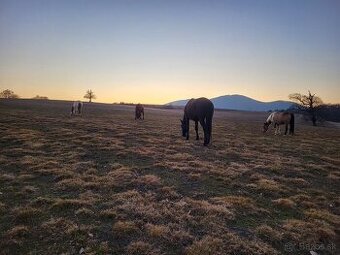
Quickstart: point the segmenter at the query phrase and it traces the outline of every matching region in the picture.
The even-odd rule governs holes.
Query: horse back
[[[214,106],[212,102],[208,99],[204,98],[200,98],[196,99],[193,99],[189,100],[185,107],[184,112],[187,117],[195,121],[198,121],[205,118],[206,117],[212,117],[214,110]]]
[[[143,112],[144,111],[144,107],[140,104],[137,104],[136,107],[136,112]]]
[[[291,113],[287,112],[275,112],[274,116],[273,117],[274,122],[278,124],[286,124],[290,122],[291,118]]]

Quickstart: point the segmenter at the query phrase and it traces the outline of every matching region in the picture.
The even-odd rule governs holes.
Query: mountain
[[[224,96],[217,97],[210,99],[213,103],[216,109],[228,109],[232,110],[255,111],[259,111],[280,110],[286,110],[294,104],[288,101],[280,101],[264,102],[258,101],[248,97],[241,95],[226,95]],[[184,100],[180,100],[169,103],[165,105],[172,106],[185,106],[189,99]]]

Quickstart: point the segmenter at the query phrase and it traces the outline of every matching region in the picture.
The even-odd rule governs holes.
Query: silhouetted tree
[[[314,126],[316,126],[317,116],[318,107],[323,104],[322,99],[317,96],[309,91],[308,90],[308,95],[304,95],[299,93],[289,94],[289,98],[294,101],[298,104],[299,109],[305,112],[309,115],[312,122]]]
[[[19,96],[17,95],[12,91],[8,89],[6,89],[7,90],[3,90],[1,93],[0,91],[0,98],[12,99],[19,98]]]
[[[86,94],[85,94],[84,98],[89,99],[89,102],[92,102],[92,99],[96,99],[96,97],[93,91],[91,90],[87,90]]]

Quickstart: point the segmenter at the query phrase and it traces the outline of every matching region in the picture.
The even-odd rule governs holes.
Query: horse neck
[[[188,116],[184,113],[183,118],[184,123],[185,122],[189,120]]]

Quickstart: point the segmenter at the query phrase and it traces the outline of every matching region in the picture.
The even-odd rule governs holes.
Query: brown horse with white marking
[[[273,123],[274,124],[275,132],[274,134],[276,135],[281,133],[280,126],[282,124],[286,125],[285,126],[285,136],[287,133],[288,129],[288,125],[290,126],[289,130],[289,134],[293,135],[294,133],[294,126],[295,118],[293,113],[285,112],[275,112],[271,113],[264,124],[263,128],[263,132],[266,132],[271,124]]]
[[[135,110],[135,120],[139,119],[143,119],[144,121],[144,109],[143,105],[139,104],[137,104]]]

